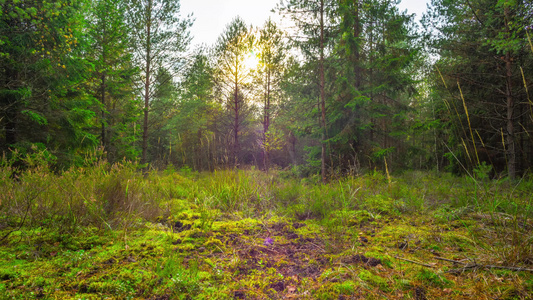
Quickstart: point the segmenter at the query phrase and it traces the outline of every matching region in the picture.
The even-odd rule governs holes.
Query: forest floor
[[[324,299],[532,299],[533,292],[532,219],[522,215],[529,206],[515,206],[515,215],[503,211],[504,205],[491,210],[484,206],[454,202],[431,205],[429,199],[438,196],[427,191],[419,195],[408,192],[411,188],[399,179],[395,183],[375,175],[362,179],[352,179],[328,188],[344,190],[342,194],[331,195],[321,190],[307,194],[306,189],[314,190],[313,183],[298,181],[299,187],[289,186],[274,193],[281,199],[283,192],[291,194],[285,206],[266,210],[253,206],[256,211],[239,209],[225,210],[190,197],[183,193],[179,196],[173,195],[161,205],[167,209],[151,222],[139,217],[115,229],[84,226],[71,233],[42,226],[12,231],[0,247],[0,299]],[[528,184],[522,194],[518,185],[500,184],[498,190],[492,185],[485,190],[490,197],[506,195],[502,190],[509,190],[513,198],[531,202]],[[327,197],[340,197],[346,193],[348,201],[339,206],[309,202],[310,208],[296,198],[317,197],[321,192]],[[449,200],[473,187],[462,179],[442,188]],[[208,185],[206,179],[179,179],[185,188],[194,183]],[[255,187],[254,176],[243,174],[248,187]],[[423,198],[420,202],[409,202],[407,195]],[[392,185],[402,186],[400,194]],[[364,194],[365,186],[374,192]],[[466,194],[479,200],[475,193]],[[0,237],[8,232],[4,227]]]

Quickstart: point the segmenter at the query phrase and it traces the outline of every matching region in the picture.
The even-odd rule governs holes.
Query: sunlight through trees
[[[394,1],[380,0],[309,1],[291,0],[279,4],[275,9],[282,21],[278,24],[271,19],[256,28],[237,17],[222,30],[217,43],[189,48],[194,17],[181,15],[179,1],[148,0],[36,1],[2,1],[0,37],[1,83],[1,149],[9,156],[12,150],[30,154],[34,146],[49,151],[50,163],[57,169],[84,164],[84,156],[98,150],[110,161],[137,160],[148,170],[175,166],[206,170],[231,167],[288,168],[304,176],[319,173],[324,182],[339,175],[375,169],[401,170],[407,168],[446,170],[469,174],[483,163],[491,167],[493,175],[506,173],[511,179],[526,174],[533,160],[531,102],[532,23],[531,5],[524,1],[434,1],[423,19],[424,31],[415,23],[413,16],[400,11]]]

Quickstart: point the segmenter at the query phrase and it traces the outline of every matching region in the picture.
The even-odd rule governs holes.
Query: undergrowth
[[[347,177],[325,184],[272,172],[232,170],[201,173],[169,170],[142,175],[133,163],[110,164],[101,162],[57,174],[29,157],[26,170],[17,170],[4,161],[0,171],[0,293],[0,299],[62,298],[83,299],[115,298],[120,299],[223,299],[230,298],[263,299],[269,298],[346,299],[360,295],[367,299],[493,298],[506,299],[527,299],[533,291],[533,275],[515,268],[533,268],[532,199],[533,181],[526,179],[516,182],[504,180],[492,181],[482,178],[459,178],[440,173],[410,172],[390,179],[378,172],[356,177]]]

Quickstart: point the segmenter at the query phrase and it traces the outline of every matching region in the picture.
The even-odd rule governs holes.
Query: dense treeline
[[[0,149],[8,158],[38,152],[57,170],[90,163],[86,156],[96,153],[109,161],[138,160],[144,167],[165,168],[170,165],[205,170],[253,165],[266,170],[275,166],[292,169],[298,175],[321,174],[323,179],[339,174],[359,172],[364,169],[381,168],[390,171],[408,168],[448,170],[456,172],[488,171],[513,177],[525,174],[533,162],[533,103],[529,92],[533,89],[533,47],[530,36],[533,24],[533,6],[524,0],[479,0],[461,1],[433,0],[420,28],[412,16],[400,11],[393,0],[292,0],[279,3],[277,12],[295,24],[295,29],[287,30],[269,20],[260,28],[252,28],[237,16],[222,32],[214,45],[191,49],[189,29],[194,19],[180,14],[179,2],[166,0],[52,0],[48,1],[0,0]]]
[[[439,146],[439,155],[454,159],[453,155],[458,156],[465,170],[484,162],[500,172],[506,170],[510,178],[514,178],[517,174],[524,174],[533,164],[533,149],[531,132],[533,128],[533,105],[530,94],[533,82],[533,45],[530,38],[533,21],[533,5],[528,1],[450,1],[440,0],[434,2],[425,20],[428,29],[432,29],[430,41],[430,45],[440,57],[434,65],[430,89],[435,102],[436,118],[440,120],[442,125],[440,134],[447,138]]]

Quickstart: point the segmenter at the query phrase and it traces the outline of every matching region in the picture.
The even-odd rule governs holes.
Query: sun
[[[246,58],[244,60],[244,64],[245,68],[249,71],[253,71],[257,70],[258,67],[260,62],[259,59],[258,55],[254,52],[256,51],[250,51],[250,52]]]

